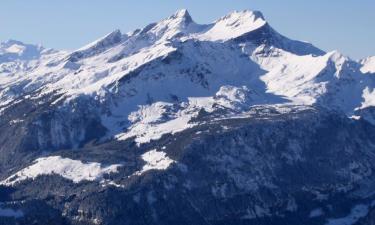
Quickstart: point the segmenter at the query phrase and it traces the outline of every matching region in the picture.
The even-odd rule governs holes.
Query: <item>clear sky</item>
[[[42,44],[47,47],[62,49],[76,49],[118,28],[125,32],[142,27],[152,22],[158,21],[172,14],[177,10],[183,8],[188,9],[194,20],[199,23],[208,23],[234,10],[250,9],[262,11],[268,22],[279,32],[291,38],[310,42],[326,51],[337,50],[353,58],[357,59],[371,55],[375,55],[375,0],[63,0],[59,1],[45,0],[0,0],[0,41],[14,39],[29,43]]]

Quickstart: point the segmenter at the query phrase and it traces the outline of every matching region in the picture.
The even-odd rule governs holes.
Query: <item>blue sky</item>
[[[136,0],[65,0],[61,1],[41,0],[0,0],[0,41],[14,39],[29,43],[40,43],[47,47],[51,47],[59,49],[73,49],[78,48],[118,28],[125,32],[142,27],[152,22],[160,20],[172,14],[177,10],[183,8],[188,9],[194,20],[199,23],[208,23],[234,10],[250,9],[262,11],[269,23],[281,33],[291,38],[310,42],[326,51],[337,50],[355,59],[375,54],[375,0],[205,0]]]

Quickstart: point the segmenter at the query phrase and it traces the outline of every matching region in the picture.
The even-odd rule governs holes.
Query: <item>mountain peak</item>
[[[347,59],[347,57],[346,57],[341,53],[337,50],[332,50],[334,51],[329,52],[325,55],[329,56],[327,57],[333,61],[342,61]]]
[[[3,62],[11,61],[16,60],[28,60],[35,59],[39,58],[43,50],[46,50],[40,45],[38,45],[26,44],[20,41],[10,39],[10,40],[5,41],[0,43],[0,61]]]
[[[122,38],[122,34],[120,30],[118,29],[115,30],[107,34],[101,38],[77,50],[77,51],[81,51],[89,49],[99,45],[104,45],[102,46],[108,45],[114,43],[120,42]]]
[[[144,32],[151,34],[153,39],[159,39],[164,40],[172,38],[179,34],[186,34],[194,32],[198,29],[198,25],[194,23],[190,15],[186,9],[182,9],[177,11],[171,16],[157,23],[151,24],[144,29]]]
[[[0,42],[0,49],[5,50],[3,49],[9,48],[13,46],[17,46],[24,48],[34,46],[32,47],[39,48],[43,48],[39,45],[26,44],[20,41],[12,39],[9,39],[3,42]]]
[[[0,43],[1,46],[7,46],[15,44],[24,45],[25,45],[23,42],[12,39],[9,39]]]
[[[231,25],[236,25],[235,22],[239,22],[248,24],[255,23],[266,23],[265,19],[263,15],[260,11],[243,10],[241,11],[233,11],[226,15],[218,19],[215,23],[224,22],[228,22],[230,26]]]
[[[115,45],[119,43],[125,38],[127,38],[127,35],[123,35],[119,29],[116,29],[103,37],[79,49],[73,52],[68,58],[72,61],[76,61],[80,59],[80,58],[84,58],[89,57],[93,55],[98,54]]]
[[[191,17],[187,9],[182,9],[177,11],[169,18],[181,18],[190,19],[191,21]]]
[[[224,41],[235,38],[258,29],[263,26],[267,24],[261,12],[248,10],[244,10],[242,11],[234,11],[219,19],[215,21],[211,28],[202,37],[209,40],[216,41]]]
[[[187,9],[182,9],[177,11],[166,20],[172,21],[174,21],[176,20],[186,25],[187,25],[192,22],[193,22],[193,20],[189,13]]]
[[[260,11],[244,10],[238,11],[236,10],[232,12],[223,17],[222,17],[217,21],[224,20],[233,19],[246,21],[249,22],[251,21],[252,22],[259,20],[265,21],[265,19],[263,15]]]

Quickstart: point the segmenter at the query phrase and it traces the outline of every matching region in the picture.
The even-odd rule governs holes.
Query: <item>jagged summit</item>
[[[24,91],[35,90],[41,87],[45,90],[52,91],[58,90],[68,96],[77,96],[81,94],[106,95],[113,90],[118,90],[123,80],[141,75],[128,75],[143,73],[145,77],[155,76],[156,71],[166,77],[172,77],[180,73],[187,75],[193,80],[198,80],[206,88],[211,87],[210,92],[200,90],[199,93],[214,94],[229,80],[231,85],[248,86],[248,90],[257,89],[260,94],[257,99],[268,98],[267,93],[271,93],[285,97],[291,101],[306,104],[315,104],[318,100],[327,105],[331,104],[321,100],[326,93],[337,89],[327,86],[327,82],[333,83],[338,79],[347,77],[355,79],[354,85],[357,93],[355,99],[349,100],[340,88],[340,94],[337,98],[351,103],[338,105],[352,114],[354,108],[360,106],[362,92],[368,81],[359,81],[363,77],[352,75],[358,73],[357,68],[367,68],[372,62],[368,59],[360,64],[352,61],[337,52],[326,53],[308,43],[291,40],[283,36],[270,27],[261,12],[248,10],[234,11],[210,24],[202,25],[195,23],[186,9],[178,11],[160,22],[153,23],[136,32],[126,34],[122,34],[120,30],[115,30],[94,42],[60,58],[52,58],[44,64],[48,67],[37,66],[34,72],[23,74],[19,81],[13,81],[28,85],[20,86],[20,94]],[[167,100],[172,95],[177,96],[174,84],[165,88],[158,87],[149,92],[162,97],[152,99]],[[248,83],[244,82],[249,71],[255,74]],[[162,62],[179,61],[182,62],[166,67]],[[9,93],[0,95],[12,98],[14,92],[4,88]],[[187,98],[192,92],[181,93],[179,97]],[[2,71],[17,71],[17,68],[6,68]],[[243,60],[240,55],[247,55],[250,60]],[[128,90],[137,90],[132,87],[124,90],[129,96]],[[194,90],[195,85],[186,89]],[[190,66],[194,68],[195,72],[191,72]],[[9,41],[9,45],[18,43]],[[139,89],[136,93],[145,93]],[[153,70],[148,70],[152,64]],[[29,76],[27,82],[22,83]],[[208,74],[214,74],[211,78]],[[222,64],[227,66],[222,68]]]
[[[193,21],[193,20],[189,13],[187,9],[183,9],[176,11],[173,15],[168,18],[172,20],[175,19],[179,19],[183,20],[187,23],[189,23]]]
[[[59,90],[67,95],[90,94],[102,93],[104,95],[114,87],[118,87],[123,79],[130,79],[130,74],[145,70],[151,65],[159,68],[148,71],[152,74],[158,71],[162,74],[168,73],[176,74],[181,72],[175,67],[164,69],[162,64],[157,61],[161,59],[165,62],[174,61],[181,58],[185,60],[182,67],[177,63],[179,70],[191,72],[191,68],[185,68],[193,65],[208,73],[220,73],[218,77],[227,80],[227,76],[231,77],[233,83],[244,85],[243,81],[234,80],[234,73],[243,78],[250,70],[257,74],[264,74],[261,79],[268,84],[260,92],[268,91],[305,104],[314,104],[319,96],[324,95],[327,91],[326,84],[321,82],[317,77],[332,80],[332,75],[336,72],[324,73],[325,68],[330,71],[337,70],[340,76],[345,76],[345,72],[341,73],[343,63],[349,60],[336,53],[328,54],[308,43],[291,40],[275,31],[267,22],[261,12],[248,10],[231,12],[210,24],[201,25],[194,22],[187,10],[183,9],[178,11],[165,19],[132,33],[122,34],[120,30],[115,30],[94,42],[66,55],[61,60],[59,57],[51,59],[46,64],[49,68],[37,67],[35,72],[28,74],[32,79],[27,80],[32,88],[40,88],[43,84],[48,83],[44,90]],[[212,79],[215,84],[210,84],[207,77],[200,74],[201,78],[194,78],[206,85],[216,86],[218,90],[213,89],[209,94],[213,94],[220,89],[221,81]],[[251,57],[249,61],[245,61],[238,55],[244,55]],[[221,63],[228,66],[217,71]],[[30,90],[27,85],[20,90]],[[359,102],[358,93],[354,102]],[[176,94],[168,92],[167,96]],[[255,76],[252,81],[260,78]],[[235,48],[235,53],[230,49]],[[191,77],[197,76],[193,73]],[[189,97],[184,94],[184,98]],[[310,64],[315,66],[311,68]]]
[[[226,41],[237,37],[249,32],[256,30],[266,24],[264,17],[261,12],[248,10],[238,11],[234,11],[210,24],[199,24],[195,23],[188,11],[185,8],[177,11],[171,16],[159,22],[150,24],[144,28],[130,34],[148,34],[151,39],[155,41],[158,40],[167,40],[175,38],[192,39],[215,41]]]
[[[200,38],[213,41],[226,41],[256,30],[267,24],[263,16],[260,12],[256,11],[245,10],[243,11],[236,11],[232,12],[225,16],[215,21],[211,26],[211,28],[202,34]]]
[[[177,37],[185,36],[194,33],[200,32],[204,27],[204,26],[196,24],[186,9],[182,9],[177,11],[171,16],[159,22],[151,24],[145,27],[142,31],[143,34],[146,33],[148,34],[150,39],[154,41],[162,40],[168,40]]]
[[[100,49],[104,50],[128,39],[133,41],[140,40],[146,41],[150,44],[174,40],[191,40],[225,42],[234,40],[249,41],[257,45],[264,44],[271,45],[303,55],[307,54],[322,55],[325,53],[311,45],[300,42],[294,42],[279,34],[271,28],[260,11],[243,10],[241,11],[233,11],[209,24],[196,24],[186,9],[181,9],[165,19],[155,23],[151,23],[142,29],[137,29],[136,31],[123,34],[118,30],[114,31],[102,38],[76,51],[73,56],[80,56],[84,51],[86,56],[92,56],[86,52],[95,49],[94,54],[101,52]]]
[[[216,22],[223,20],[232,20],[248,22],[254,22],[258,20],[262,20],[266,23],[265,18],[262,13],[263,12],[250,10],[246,9],[248,10],[236,10],[231,12],[215,21]],[[230,25],[232,25],[231,23]]]

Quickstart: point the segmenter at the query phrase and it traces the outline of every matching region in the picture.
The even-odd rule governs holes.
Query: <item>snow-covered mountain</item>
[[[11,41],[2,45],[2,58],[12,58],[22,61],[29,60],[34,63],[27,62],[27,68],[13,69],[11,73],[2,75],[0,98],[2,106],[9,107],[5,104],[21,97],[39,98],[50,93],[54,93],[61,96],[53,103],[62,105],[71,103],[86,96],[104,107],[99,114],[109,136],[123,138],[135,135],[146,135],[138,132],[151,124],[172,122],[176,118],[180,120],[188,114],[184,121],[189,121],[193,111],[197,112],[201,109],[211,110],[213,104],[218,104],[226,107],[234,102],[240,102],[245,108],[256,104],[283,104],[318,105],[345,112],[349,116],[355,115],[358,110],[374,106],[374,78],[371,74],[371,58],[359,63],[336,52],[326,53],[308,43],[290,40],[273,30],[259,11],[245,11],[233,12],[219,19],[212,24],[202,25],[195,23],[186,10],[181,10],[168,18],[157,23],[153,23],[141,29],[125,34],[117,30],[88,45],[70,53],[59,52],[50,50],[44,53],[42,48]],[[163,120],[159,120],[165,110],[172,111]],[[169,109],[179,103],[179,109]],[[177,129],[191,126],[185,124]],[[164,132],[158,129],[156,133]]]
[[[10,62],[20,60],[24,61],[28,60],[39,59],[41,54],[44,49],[40,46],[25,44],[21,42],[13,40],[9,40],[5,42],[2,42],[0,45],[1,63],[8,62]]]
[[[308,161],[308,143],[315,141],[324,147],[325,139],[307,135],[286,141],[268,135],[276,128],[279,136],[288,137],[289,128],[296,129],[301,125],[303,132],[323,132],[327,129],[337,129],[332,124],[341,124],[344,136],[353,135],[351,129],[359,129],[357,145],[361,147],[361,154],[370,154],[373,134],[365,133],[364,129],[373,130],[375,123],[375,61],[373,57],[357,62],[335,51],[327,53],[309,43],[292,40],[275,31],[259,11],[235,11],[209,24],[197,24],[186,10],[180,10],[168,18],[128,33],[117,30],[73,52],[52,50],[11,40],[0,45],[0,139],[1,143],[0,172],[3,187],[24,189],[23,182],[37,182],[47,175],[59,175],[80,188],[82,183],[100,183],[102,188],[117,188],[129,193],[133,180],[143,176],[150,170],[166,171],[175,164],[182,172],[195,165],[185,165],[181,157],[193,149],[212,149],[221,153],[217,156],[207,153],[207,161],[202,162],[216,165],[220,173],[236,181],[232,184],[218,183],[213,188],[215,197],[227,197],[243,191],[260,194],[259,187],[265,186],[276,193],[274,197],[286,204],[290,212],[298,211],[295,205],[297,200],[287,195],[289,190],[277,190],[276,174],[281,167],[265,169],[272,166],[259,156],[253,145],[257,135],[262,149],[268,147],[277,150],[276,145],[288,146],[283,153],[275,158],[272,152],[265,156],[277,166],[284,159],[292,166]],[[355,167],[358,173],[348,184],[340,183],[341,176],[327,175],[331,179],[335,198],[339,195],[338,187],[348,188],[365,178],[371,180],[372,166],[367,164],[372,155],[364,159],[351,151],[356,145],[345,139],[349,157],[357,157],[353,163],[343,159],[342,164],[323,164],[338,173],[347,174]],[[58,206],[49,206],[39,192],[36,197],[53,209],[59,208],[72,224],[113,224],[109,215],[76,214],[55,202]],[[245,221],[260,223],[259,218],[281,216],[270,211],[273,206],[270,200],[252,205],[252,209],[244,210],[245,205],[238,206]],[[233,152],[224,152],[207,140],[205,135],[211,135],[216,144],[221,130],[231,135],[223,145],[234,151],[246,150],[245,159],[238,160]],[[207,211],[201,222],[208,219],[216,224],[225,224],[225,207],[232,207],[226,203],[217,215]],[[320,189],[323,193],[329,190],[324,183],[301,186],[311,194]],[[322,217],[323,208],[316,206],[313,217]],[[254,135],[247,139],[245,133],[238,133],[241,126]],[[251,123],[263,123],[272,130],[266,131]],[[293,125],[281,122],[278,127],[269,121],[291,121]],[[339,151],[327,147],[328,154],[339,155]],[[147,195],[148,203],[152,205],[155,193]],[[265,136],[273,140],[275,145],[267,146]],[[320,155],[313,155],[311,161],[320,162]],[[250,162],[258,172],[247,171]],[[205,167],[213,182],[217,178]],[[131,224],[149,224],[131,219]],[[19,194],[8,197],[14,201],[20,198]],[[246,161],[253,157],[260,163]],[[195,180],[201,175],[190,174]],[[331,138],[343,141],[339,135]],[[199,144],[190,143],[195,139],[199,140]],[[250,131],[254,125],[258,133]],[[313,168],[322,173],[324,168]],[[182,224],[191,224],[186,218]],[[18,202],[18,207],[28,208]],[[152,218],[160,216],[156,211]],[[334,143],[334,148],[343,146]],[[33,199],[33,193],[26,198]],[[139,167],[136,162],[145,164]],[[169,151],[170,146],[177,148]]]

